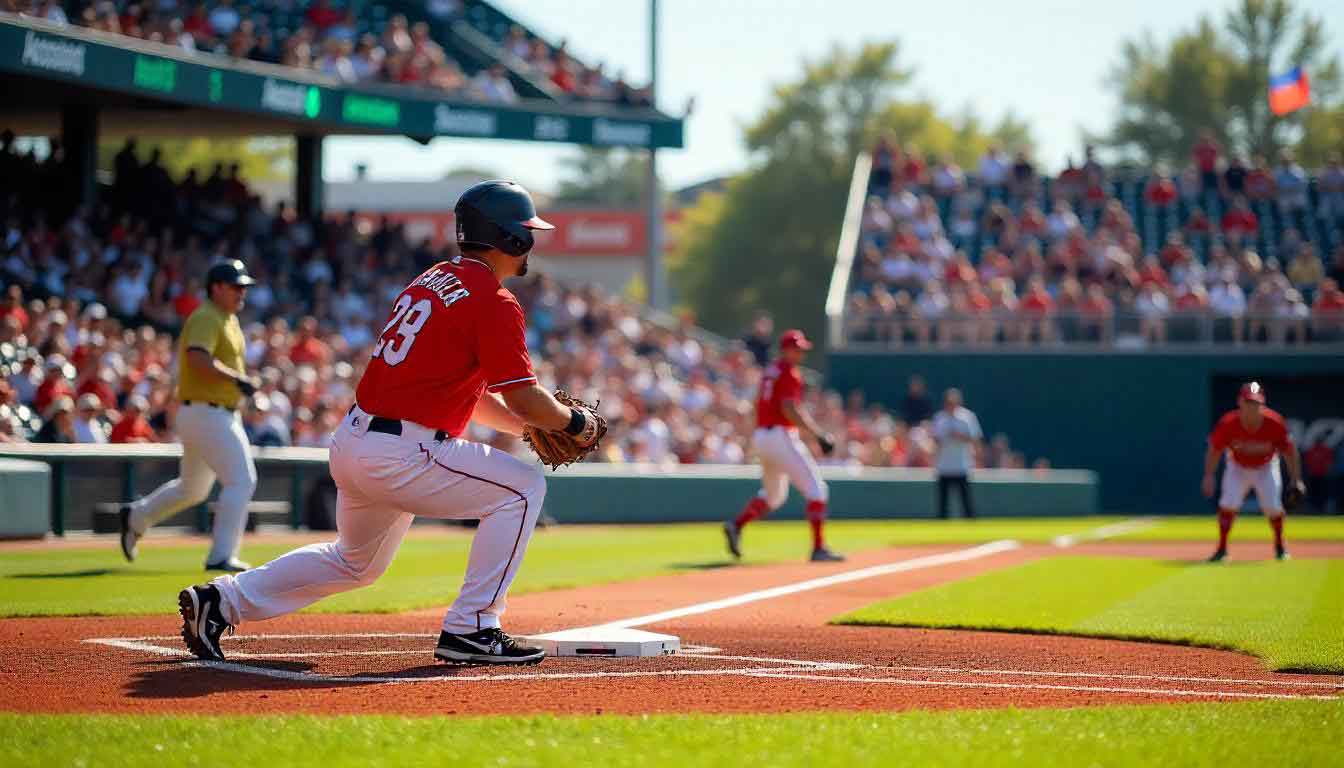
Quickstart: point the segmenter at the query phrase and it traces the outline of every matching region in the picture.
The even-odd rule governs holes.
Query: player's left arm
[[[1294,442],[1290,439],[1280,449],[1288,469],[1290,481],[1295,486],[1299,487],[1303,485],[1300,454]]]
[[[522,433],[525,423],[520,417],[508,408],[501,395],[494,393],[487,392],[480,398],[471,418],[473,422],[501,432],[517,436]]]

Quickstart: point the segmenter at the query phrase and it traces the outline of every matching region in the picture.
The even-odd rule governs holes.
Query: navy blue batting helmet
[[[494,248],[511,255],[520,257],[529,253],[534,244],[533,230],[551,230],[555,227],[538,216],[531,196],[522,186],[510,181],[493,180],[478,183],[464,192],[454,208],[458,245],[473,245]]]

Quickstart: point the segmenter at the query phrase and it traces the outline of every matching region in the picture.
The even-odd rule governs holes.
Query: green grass
[[[1154,526],[1114,537],[1114,541],[1156,541],[1191,540],[1215,542],[1217,530],[1216,515],[1210,514],[1202,516],[1161,517]],[[1323,540],[1344,541],[1344,516],[1322,517],[1301,517],[1290,515],[1285,522],[1285,533],[1289,546],[1295,540]],[[1239,518],[1231,533],[1231,542],[1269,542],[1272,538],[1268,524],[1259,513],[1243,513]]]
[[[119,766],[208,765],[362,766],[372,765],[611,766],[696,766],[939,765],[1000,766],[1150,765],[1159,758],[1164,764],[1224,768],[1228,765],[1328,765],[1337,761],[1344,746],[1344,705],[1333,702],[1260,702],[1252,703],[1020,710],[975,710],[899,713],[819,713],[721,716],[404,718],[381,716],[343,717],[197,717],[72,715],[56,716],[0,715],[0,765],[115,765]]]
[[[1009,630],[1166,641],[1241,650],[1260,656],[1272,669],[1344,673],[1344,560],[1267,561],[1214,565],[1132,558],[1061,557],[1038,561],[939,586],[870,606],[836,619],[835,623]]]
[[[88,547],[0,552],[0,616],[174,613],[176,591],[185,585],[202,580],[203,546],[175,544],[163,539],[149,539],[135,565],[124,563],[111,537]],[[513,591],[519,593],[628,580],[729,564],[717,523],[612,527],[562,526],[536,534]],[[405,542],[388,572],[374,586],[323,600],[309,610],[324,612],[395,612],[445,605],[456,595],[470,542],[469,536],[445,534],[440,536],[414,536]],[[1077,534],[1124,519],[1113,517],[882,521],[832,521],[827,528],[829,544],[840,551],[851,552],[885,546],[923,544],[960,545],[1009,538],[1042,543],[1062,534]],[[801,521],[767,521],[751,525],[744,534],[747,564],[801,560],[807,549],[806,527]],[[1162,522],[1148,533],[1150,538],[1209,538],[1212,518]],[[1344,538],[1344,520],[1308,518],[1290,523],[1291,538]],[[241,556],[252,563],[266,562],[291,548],[249,536]],[[1267,526],[1250,519],[1234,531],[1237,537],[1266,538]]]

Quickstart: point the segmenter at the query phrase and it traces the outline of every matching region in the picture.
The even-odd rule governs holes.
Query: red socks
[[[1281,514],[1281,516],[1268,519],[1274,535],[1274,540],[1276,548],[1283,549],[1283,530],[1284,518]]]
[[[1236,517],[1236,512],[1227,510],[1219,510],[1218,514],[1219,532],[1219,550],[1226,549],[1227,545],[1228,536]]]
[[[824,544],[822,529],[826,513],[826,503],[822,501],[809,501],[806,506],[806,515],[811,528],[814,550],[822,548]]]
[[[740,529],[748,523],[765,515],[768,510],[768,506],[765,500],[759,497],[753,497],[743,510],[735,520],[734,524]]]

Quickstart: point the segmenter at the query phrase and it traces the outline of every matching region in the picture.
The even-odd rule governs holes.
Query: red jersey
[[[1262,409],[1263,419],[1258,429],[1253,432],[1246,429],[1240,419],[1239,410],[1230,411],[1219,420],[1209,438],[1210,445],[1217,450],[1227,450],[1231,452],[1231,459],[1245,468],[1258,468],[1272,461],[1277,453],[1291,449],[1293,444],[1282,416],[1275,411],[1266,407]]]
[[[356,393],[358,405],[369,414],[409,421],[456,436],[462,434],[484,391],[500,392],[537,382],[526,346],[524,314],[514,295],[500,284],[487,264],[474,258],[437,263],[410,283],[397,298],[391,316],[383,328]]]
[[[756,407],[758,428],[769,428],[779,426],[794,428],[795,426],[784,413],[781,406],[784,402],[797,401],[801,398],[804,388],[803,379],[797,367],[783,360],[777,360],[763,371]]]

